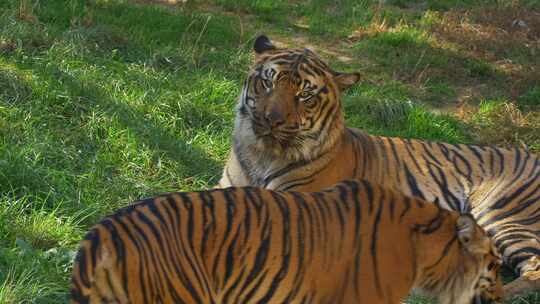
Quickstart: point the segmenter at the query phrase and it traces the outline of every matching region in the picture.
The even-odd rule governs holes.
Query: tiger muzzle
[[[264,116],[265,120],[265,121],[271,129],[274,129],[284,124],[285,122],[285,117],[282,112],[275,110],[271,110],[273,111],[266,112]]]

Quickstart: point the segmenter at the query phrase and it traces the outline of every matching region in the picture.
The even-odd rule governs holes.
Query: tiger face
[[[482,303],[500,303],[502,300],[502,296],[503,290],[500,275],[500,268],[502,264],[502,258],[497,249],[491,241],[489,245],[490,249],[484,256],[483,270],[475,286],[475,294],[476,296],[473,304]]]
[[[432,296],[437,296],[440,304],[472,304],[501,303],[503,293],[499,270],[502,260],[496,249],[492,240],[482,228],[476,222],[470,214],[462,214],[451,220],[455,226],[456,238],[444,246],[442,251],[433,250],[433,244],[440,240],[436,234],[422,232],[422,251],[427,254],[417,257],[423,263],[420,282],[415,292]]]
[[[341,93],[359,80],[359,73],[348,74],[335,72],[313,52],[308,49],[277,49],[266,36],[259,36],[255,42],[254,49],[256,53],[255,62],[244,84],[238,107],[238,113],[241,122],[248,124],[241,126],[250,130],[254,141],[261,151],[271,151],[280,156],[292,159],[311,159],[314,153],[332,145],[344,128],[342,111],[339,99]]]
[[[459,217],[457,221],[456,226],[458,233],[458,238],[464,255],[469,257],[479,270],[473,273],[477,273],[474,285],[474,297],[471,304],[501,303],[503,294],[502,283],[499,270],[502,264],[502,259],[492,239],[488,235],[483,228],[476,224],[474,219],[471,215],[467,214]]]

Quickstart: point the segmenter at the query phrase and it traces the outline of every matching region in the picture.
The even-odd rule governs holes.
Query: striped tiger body
[[[218,186],[257,186],[277,190],[318,191],[343,179],[365,179],[403,193],[434,202],[447,209],[471,213],[493,238],[506,263],[522,277],[511,290],[516,293],[528,285],[540,285],[540,188],[540,157],[523,149],[507,149],[489,146],[447,144],[407,139],[373,136],[345,126],[340,97],[341,93],[359,80],[359,75],[335,72],[313,52],[305,49],[277,49],[264,35],[255,41],[255,63],[246,80],[238,103],[231,153]]]
[[[310,193],[273,191],[260,188],[230,188],[199,192],[168,194],[141,201],[118,211],[93,227],[82,242],[74,264],[71,294],[72,303],[354,303],[399,303],[413,287],[438,297],[443,304],[469,304],[475,295],[488,292],[494,300],[499,300],[502,290],[497,270],[501,261],[490,239],[470,215],[464,215],[360,181],[346,181],[320,192]]]

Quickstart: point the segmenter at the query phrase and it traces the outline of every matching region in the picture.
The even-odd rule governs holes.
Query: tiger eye
[[[298,95],[298,96],[303,99],[309,98],[313,95],[310,92],[304,91],[302,92]]]

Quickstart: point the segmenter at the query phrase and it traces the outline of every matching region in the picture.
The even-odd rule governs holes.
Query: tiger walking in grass
[[[505,261],[521,277],[504,288],[508,297],[523,292],[540,288],[540,157],[520,148],[509,149],[490,146],[448,144],[409,139],[371,136],[359,130],[345,127],[340,94],[360,80],[358,73],[340,73],[333,70],[310,49],[277,49],[265,35],[255,40],[255,61],[245,82],[238,101],[231,153],[218,186],[255,186],[278,190],[317,191],[344,179],[365,179],[392,189],[432,202],[447,209],[462,212],[470,212],[494,240]]]
[[[174,193],[140,201],[109,216],[93,227],[82,242],[74,264],[70,303],[267,303],[368,304],[399,303],[413,287],[438,298],[441,304],[468,304],[481,294],[494,301],[500,300],[502,289],[497,269],[502,262],[491,240],[471,216],[449,211],[436,205],[381,188],[364,181],[346,181],[320,192],[309,193],[272,191],[260,188],[232,188],[190,193]]]

